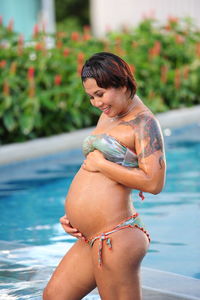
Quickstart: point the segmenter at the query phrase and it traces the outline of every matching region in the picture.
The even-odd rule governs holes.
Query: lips
[[[101,108],[101,109],[105,114],[109,114],[109,113],[111,106],[106,106],[108,107]]]

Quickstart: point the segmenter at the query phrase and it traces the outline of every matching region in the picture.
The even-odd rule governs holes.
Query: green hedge
[[[0,24],[0,90],[0,144],[22,141],[39,137],[52,135],[94,125],[97,120],[99,112],[91,106],[89,101],[83,90],[79,74],[84,60],[94,53],[102,51],[111,51],[123,57],[130,65],[135,75],[138,85],[138,93],[149,107],[155,112],[161,112],[173,108],[198,104],[200,92],[200,33],[190,20],[169,19],[165,26],[158,26],[154,20],[146,19],[135,28],[130,30],[125,29],[121,32],[111,32],[103,39],[97,39],[91,36],[89,28],[85,27],[82,33],[74,32],[69,34],[61,31],[54,36],[48,36],[43,32],[38,32],[37,25],[34,30],[33,40],[24,46],[23,37],[13,32],[11,26],[7,28]],[[45,45],[47,40],[54,41],[54,47],[47,49]]]

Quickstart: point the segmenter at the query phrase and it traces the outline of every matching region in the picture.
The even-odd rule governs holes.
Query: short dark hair
[[[115,87],[113,88],[126,87],[130,92],[130,97],[134,96],[136,92],[136,83],[132,73],[129,66],[123,59],[116,55],[112,53],[106,52],[101,52],[95,54],[88,59],[85,63],[82,69],[81,74],[81,78],[83,82],[88,78],[94,78],[96,81],[98,86],[102,88],[106,88]]]

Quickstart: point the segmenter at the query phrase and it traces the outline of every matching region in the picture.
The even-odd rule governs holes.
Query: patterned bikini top
[[[96,149],[100,151],[104,156],[106,159],[110,161],[126,167],[138,167],[138,158],[136,154],[131,150],[119,142],[113,137],[107,134],[103,133],[104,134],[90,135],[85,138],[84,142],[83,143],[83,152],[86,157],[88,154]]]
[[[104,134],[88,135],[83,142],[83,152],[86,157],[91,151],[98,150],[103,154],[106,159],[110,161],[126,167],[138,167],[138,158],[136,154],[131,150],[119,142],[118,143],[117,139],[107,134],[103,133]],[[139,193],[140,198],[143,200],[145,199],[141,190]]]

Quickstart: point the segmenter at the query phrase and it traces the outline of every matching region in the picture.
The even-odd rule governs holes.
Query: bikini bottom
[[[146,235],[150,243],[150,237],[144,226],[144,225],[139,217],[139,215],[140,214],[136,213],[135,214],[131,216],[124,220],[120,223],[110,230],[102,233],[94,237],[85,240],[90,246],[91,247],[93,246],[95,241],[99,239],[98,259],[99,266],[103,265],[102,264],[102,257],[103,241],[105,240],[107,245],[111,251],[112,247],[112,245],[110,235],[120,230],[127,228],[137,228],[143,231]]]

